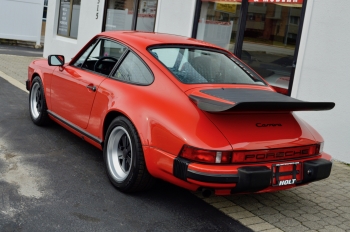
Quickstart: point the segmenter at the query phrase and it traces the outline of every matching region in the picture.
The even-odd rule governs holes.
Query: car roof
[[[150,32],[130,31],[106,31],[108,32],[103,32],[98,35],[112,38],[123,42],[127,44],[136,48],[142,49],[146,49],[148,47],[153,45],[176,44],[193,45],[210,47],[222,50],[222,48],[212,44],[202,41],[187,37],[176,35],[167,34],[161,33]]]

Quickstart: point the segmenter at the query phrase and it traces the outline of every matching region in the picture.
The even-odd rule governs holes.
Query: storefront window
[[[107,5],[106,3],[107,11],[105,27],[105,31],[118,30],[131,30],[148,31],[153,32],[155,23],[156,13],[157,8],[158,0],[107,0]],[[134,8],[135,5],[138,6],[136,12]]]
[[[197,32],[197,39],[206,41],[212,43],[229,50],[233,51],[236,36],[238,28],[238,21],[240,13],[241,7],[241,1],[232,0],[228,1],[212,0],[202,0],[200,16]]]
[[[302,8],[304,0],[201,0],[200,15],[197,29],[196,38],[202,40],[212,43],[229,50],[238,56],[256,71],[272,85],[279,88],[284,93],[290,93],[289,84],[295,65],[296,56],[294,58],[298,38],[299,28],[301,26]]]
[[[60,0],[60,7],[59,20],[57,32],[58,35],[74,38],[77,39],[79,21],[80,9],[81,0]]]
[[[44,21],[46,21],[47,15],[48,1],[49,0],[44,0],[43,16],[42,19]]]
[[[248,14],[246,21],[246,29],[245,27],[242,55],[242,59],[272,85],[288,90],[288,87],[293,66],[295,48],[301,14],[301,4],[294,0],[294,4],[291,0],[288,4],[268,3],[249,3]]]
[[[153,32],[154,30],[157,7],[158,0],[143,0],[139,2],[137,19],[136,30],[141,31],[146,31]]]
[[[107,7],[107,11],[105,27],[105,31],[118,30],[131,30],[132,28],[132,24],[134,11],[135,1],[137,0],[107,0],[106,2]]]

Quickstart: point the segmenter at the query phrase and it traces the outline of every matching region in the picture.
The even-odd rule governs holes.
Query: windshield
[[[211,50],[207,50],[199,48],[171,47],[165,47],[161,48],[151,48],[150,50],[153,55],[170,70],[177,79],[183,83],[190,84],[216,83],[234,84],[249,84],[266,85],[257,75],[255,75],[251,72],[240,63],[232,57],[230,57],[222,53]]]

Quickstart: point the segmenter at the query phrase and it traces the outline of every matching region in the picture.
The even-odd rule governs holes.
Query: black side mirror
[[[48,64],[51,66],[63,66],[65,62],[65,59],[63,55],[49,55],[48,58]]]

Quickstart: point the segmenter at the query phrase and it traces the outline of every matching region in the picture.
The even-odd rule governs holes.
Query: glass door
[[[241,8],[241,0],[228,0],[224,1],[216,0],[201,0],[201,6],[200,15],[198,25],[196,38],[219,46],[229,50],[233,53],[236,36],[239,24],[238,25]]]
[[[154,30],[156,15],[157,10],[158,0],[143,0],[139,2],[138,7],[136,25],[136,30],[139,31],[144,31],[153,32]]]
[[[271,1],[268,3],[262,3],[265,1],[255,1],[249,0],[248,10],[246,20],[246,25],[244,34],[241,58],[268,82],[282,91],[287,94],[292,71],[295,67],[295,63],[294,56],[301,18],[302,10],[302,0],[289,0]]]

